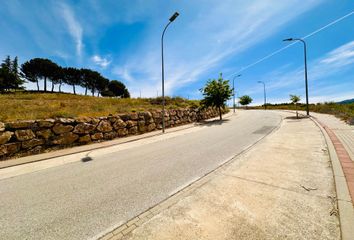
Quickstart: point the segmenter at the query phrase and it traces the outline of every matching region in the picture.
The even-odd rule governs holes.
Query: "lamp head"
[[[295,39],[291,38],[287,38],[289,39],[285,39],[282,41],[293,41]]]
[[[172,22],[180,15],[178,14],[180,13],[176,12],[170,17],[169,21]]]

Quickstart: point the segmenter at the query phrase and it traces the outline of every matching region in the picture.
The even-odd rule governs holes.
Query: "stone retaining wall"
[[[20,121],[4,123],[0,122],[0,160],[4,160],[9,158],[36,154],[47,151],[96,142],[122,137],[150,132],[155,130],[162,129],[162,114],[160,110],[153,112],[143,112],[127,114],[111,115],[107,117],[92,118],[88,117],[47,119],[43,120]],[[197,109],[184,109],[180,110],[167,110],[165,113],[165,123],[166,127],[172,127],[211,118],[218,116],[217,110],[211,109],[200,111]]]

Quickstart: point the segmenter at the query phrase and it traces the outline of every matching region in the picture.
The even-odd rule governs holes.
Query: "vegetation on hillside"
[[[97,92],[97,95],[106,96],[126,98],[130,97],[129,91],[122,82],[115,80],[110,81],[110,80],[102,76],[99,72],[83,68],[79,69],[71,67],[62,67],[48,59],[36,58],[24,62],[19,69],[17,56],[13,61],[9,55],[0,66],[0,92],[7,92],[15,90],[23,89],[24,81],[36,83],[38,93],[41,90],[40,85],[40,81],[43,81],[43,91],[48,93],[47,86],[47,82],[51,82],[51,93],[57,85],[60,93],[61,91],[62,84],[72,85],[73,93],[76,94],[76,87],[81,85],[85,90],[85,95],[87,95],[90,90],[93,97]]]
[[[310,104],[309,107],[310,112],[316,112],[321,113],[330,114],[334,115],[350,124],[354,125],[354,103],[344,104],[340,104],[332,102],[324,102],[326,103]],[[290,103],[282,103],[280,104],[267,104],[267,109],[274,109],[291,110],[295,110],[295,108],[294,104]],[[301,103],[303,104],[297,104],[297,109],[300,110],[305,111],[306,109],[306,104]],[[258,107],[252,107],[258,109],[262,108],[260,106]]]
[[[230,88],[229,82],[228,80],[224,80],[221,73],[218,79],[214,79],[210,80],[207,82],[205,87],[201,89],[202,95],[203,93],[204,98],[201,102],[202,106],[209,107],[214,107],[218,109],[219,113],[220,120],[222,120],[222,109],[225,109],[226,105],[226,101],[230,99],[234,90]]]
[[[16,92],[14,93],[0,94],[0,121],[4,121],[40,119],[59,117],[72,117],[87,116],[92,117],[107,116],[110,114],[123,113],[127,113],[135,111],[161,110],[162,98],[141,99],[119,98],[101,98],[79,95],[75,95],[67,93],[48,93],[26,92]],[[178,97],[172,98],[166,97],[166,109],[187,108],[195,108],[199,107],[199,101],[193,100],[188,100]]]

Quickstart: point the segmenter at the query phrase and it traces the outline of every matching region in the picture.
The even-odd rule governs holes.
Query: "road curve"
[[[0,180],[0,239],[88,239],[93,238],[116,226],[121,224],[163,200],[190,183],[221,165],[224,161],[237,154],[269,133],[280,124],[281,118],[278,113],[270,111],[243,111],[221,123],[216,122],[203,126],[181,131],[177,134],[167,134],[163,136],[156,136],[149,140],[143,140],[121,146],[92,151],[87,155],[93,160],[85,162],[79,161],[64,165]]]

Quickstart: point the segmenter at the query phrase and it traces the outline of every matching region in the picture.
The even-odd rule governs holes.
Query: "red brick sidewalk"
[[[331,140],[335,148],[338,158],[339,159],[344,173],[348,188],[352,200],[353,206],[354,204],[354,163],[352,159],[350,157],[347,151],[340,140],[338,138],[334,132],[328,127],[320,121],[317,118],[316,121],[325,129]]]

